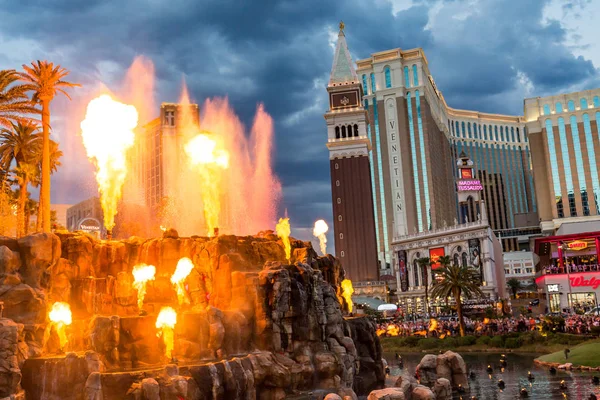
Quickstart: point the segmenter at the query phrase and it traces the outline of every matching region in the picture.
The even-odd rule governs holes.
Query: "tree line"
[[[50,105],[58,93],[70,98],[66,90],[81,85],[66,81],[68,70],[51,62],[38,60],[22,67],[22,71],[10,70],[0,70],[0,230],[6,230],[13,216],[16,216],[16,233],[18,237],[28,234],[30,230],[29,222],[32,215],[37,215],[36,232],[51,232],[50,187],[50,176],[61,164],[60,159],[63,155],[58,143],[50,139],[51,127]],[[38,201],[30,200],[28,190],[29,185],[40,188]]]

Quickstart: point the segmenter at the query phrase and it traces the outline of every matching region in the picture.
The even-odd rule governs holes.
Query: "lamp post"
[[[568,264],[567,259],[566,251],[568,250],[568,246],[565,242],[561,242],[561,247],[564,251],[564,258],[565,268],[567,273],[568,289],[569,287],[568,298],[568,302],[569,308],[571,311],[571,313],[573,313],[572,300],[572,288],[570,280],[570,269]]]

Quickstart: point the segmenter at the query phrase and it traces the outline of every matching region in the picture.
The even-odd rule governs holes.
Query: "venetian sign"
[[[579,277],[570,277],[570,283],[572,287],[590,287],[594,289],[594,290],[598,289],[599,286],[600,288],[600,279],[598,279],[594,276],[593,275],[590,279],[586,279],[582,276],[577,276]]]
[[[567,244],[568,248],[572,250],[582,250],[587,248],[588,246],[587,242],[579,240],[576,240]]]
[[[459,180],[457,183],[457,187],[458,191],[478,191],[483,190],[483,186],[482,186],[480,181],[475,179],[470,179],[468,180]]]

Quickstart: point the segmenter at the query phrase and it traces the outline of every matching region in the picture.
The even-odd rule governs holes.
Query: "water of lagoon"
[[[600,397],[600,386],[594,386],[591,379],[594,374],[600,376],[600,372],[574,372],[558,371],[553,376],[547,368],[535,366],[533,360],[538,356],[531,354],[518,354],[506,353],[507,359],[507,367],[502,371],[500,367],[500,354],[490,353],[466,353],[462,355],[469,369],[475,373],[475,378],[469,378],[470,390],[461,395],[455,393],[454,399],[470,400],[473,395],[479,400],[497,400],[522,399],[519,393],[522,387],[526,388],[529,394],[528,399],[541,399],[546,400],[561,399],[586,400],[591,392]],[[425,354],[403,354],[404,367],[402,370],[398,367],[393,354],[385,354],[390,368],[391,375],[409,374],[414,375],[416,367]],[[505,388],[501,391],[498,386],[498,379],[505,381]],[[535,379],[530,382],[527,377],[528,370],[534,375]],[[563,390],[560,386],[561,379],[567,383],[567,389]],[[493,367],[493,373],[488,375],[487,368],[488,364]],[[397,378],[388,378],[388,383],[395,380]]]

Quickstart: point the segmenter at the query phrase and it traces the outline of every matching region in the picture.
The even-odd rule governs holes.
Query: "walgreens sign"
[[[587,287],[591,288],[595,290],[600,286],[600,274],[591,277],[587,276],[582,276],[570,277],[570,283],[572,287]]]

